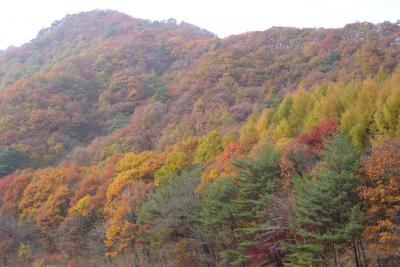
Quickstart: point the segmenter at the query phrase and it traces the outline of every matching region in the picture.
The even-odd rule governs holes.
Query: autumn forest
[[[105,266],[116,267],[259,267],[263,266],[358,267],[400,267],[400,23],[353,23],[337,29],[273,27],[264,31],[250,32],[223,38],[191,24],[174,20],[156,21],[137,19],[116,11],[95,10],[67,16],[39,32],[36,38],[21,46],[0,51],[0,266],[67,267]]]

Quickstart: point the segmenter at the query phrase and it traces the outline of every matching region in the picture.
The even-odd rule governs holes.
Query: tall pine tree
[[[232,254],[236,254],[234,249],[237,243],[237,237],[235,232],[237,223],[235,218],[233,216],[233,207],[232,202],[237,196],[238,191],[231,178],[227,177],[221,177],[207,187],[202,196],[201,205],[201,209],[198,216],[201,229],[206,233],[213,242],[211,246],[212,255],[217,258],[214,260],[228,266],[232,259]],[[217,255],[216,251],[221,252]]]
[[[256,155],[255,159],[249,159],[237,160],[233,162],[238,169],[238,174],[235,178],[239,185],[238,196],[232,203],[235,218],[237,221],[237,227],[236,232],[239,236],[237,245],[238,255],[234,263],[240,265],[248,261],[250,257],[242,252],[247,248],[257,247],[258,244],[255,237],[263,230],[266,222],[264,216],[266,208],[268,204],[268,200],[271,195],[279,186],[281,181],[280,176],[280,170],[278,160],[278,154],[272,144],[263,147]]]
[[[348,138],[341,134],[337,134],[332,139],[327,141],[326,148],[321,154],[322,161],[319,169],[314,177],[304,177],[297,180],[298,193],[295,198],[294,217],[294,230],[302,240],[294,245],[288,245],[291,252],[287,261],[294,266],[309,266],[315,264],[326,266],[331,265],[330,261],[334,261],[336,265],[340,265],[338,252],[348,248],[353,248],[355,257],[356,266],[360,266],[360,256],[356,244],[362,232],[362,215],[354,190],[358,184],[357,173],[360,163],[360,155]]]
[[[202,206],[200,214],[200,223],[206,233],[212,237],[216,241],[221,263],[225,266],[243,266],[250,261],[251,257],[245,253],[246,249],[258,246],[258,241],[256,241],[256,237],[264,228],[266,222],[264,217],[264,212],[268,204],[268,197],[280,186],[280,171],[278,163],[278,154],[272,144],[264,146],[260,149],[255,158],[248,158],[241,160],[235,160],[233,163],[237,169],[238,173],[236,176],[227,178],[221,177],[208,187],[203,195]]]

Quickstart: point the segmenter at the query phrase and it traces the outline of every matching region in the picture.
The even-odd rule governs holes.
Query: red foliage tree
[[[280,165],[284,179],[284,183],[286,186],[290,186],[293,175],[300,175],[311,170],[315,164],[319,159],[319,153],[324,149],[324,140],[333,134],[338,131],[338,124],[335,118],[333,118],[322,122],[313,127],[310,131],[302,134],[288,145],[283,152],[280,161]]]

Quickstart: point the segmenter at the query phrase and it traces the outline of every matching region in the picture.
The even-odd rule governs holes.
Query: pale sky
[[[67,14],[71,14],[96,9],[111,9],[120,11],[137,18],[156,20],[168,19],[172,17],[179,21],[185,21],[206,29],[222,37],[249,31],[264,30],[273,26],[320,27],[341,27],[348,23],[359,21],[367,21],[376,23],[386,21],[396,22],[400,17],[400,0],[251,0],[119,0],[1,0],[2,4],[0,8],[0,50],[12,45],[18,46],[36,37],[37,33],[43,28],[49,27],[53,21],[63,18]]]

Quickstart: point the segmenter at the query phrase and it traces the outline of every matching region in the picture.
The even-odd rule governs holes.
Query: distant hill
[[[11,48],[0,55],[0,148],[16,145],[23,146],[30,152],[34,165],[44,165],[58,161],[77,146],[85,146],[97,137],[102,136],[101,143],[112,143],[113,136],[124,136],[127,148],[138,150],[151,149],[173,143],[187,136],[201,135],[213,129],[232,132],[256,108],[264,105],[264,96],[268,90],[281,94],[299,87],[309,88],[316,84],[372,77],[379,73],[390,74],[395,68],[400,58],[400,26],[389,23],[378,24],[362,23],[348,25],[341,29],[316,29],[272,28],[262,32],[251,32],[222,39],[205,30],[183,22],[179,24],[172,20],[161,22],[135,19],[118,12],[97,10],[74,15],[69,15],[40,32],[36,39],[18,48]]]

